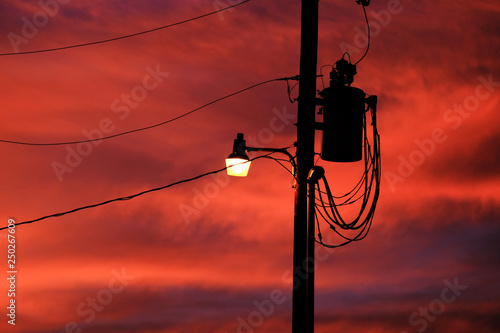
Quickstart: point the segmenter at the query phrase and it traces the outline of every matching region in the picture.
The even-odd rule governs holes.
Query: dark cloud
[[[498,165],[500,165],[500,155],[496,152],[500,152],[500,133],[494,129],[487,129],[485,134],[474,141],[470,140],[468,144],[461,146],[455,145],[456,149],[445,149],[435,154],[435,158],[431,159],[428,168],[433,177],[456,182],[472,182],[497,181],[500,175]]]

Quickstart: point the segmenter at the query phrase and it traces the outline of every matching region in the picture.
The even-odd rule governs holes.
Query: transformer
[[[323,97],[322,106],[323,104],[322,143],[322,148],[320,156],[324,160],[334,162],[354,162],[362,160],[363,134],[363,119],[365,111],[365,92],[358,88],[341,85],[326,88],[318,94]]]

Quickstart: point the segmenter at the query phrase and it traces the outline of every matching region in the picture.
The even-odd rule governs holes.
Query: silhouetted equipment
[[[234,140],[232,152],[226,159],[227,174],[231,176],[246,177],[248,173],[250,166],[250,162],[249,158],[246,154],[246,140],[244,140],[244,133],[237,133],[237,138]]]
[[[360,4],[365,7],[369,6],[370,2],[370,0],[358,0],[356,1],[358,5],[359,4]]]
[[[366,95],[364,91],[358,88],[351,87],[356,71],[356,66],[348,62],[344,58],[336,62],[335,66],[330,74],[330,87],[324,89],[318,94],[323,98],[317,103],[323,106],[322,110],[323,120],[321,127],[323,132],[322,143],[322,150],[320,155],[323,160],[334,162],[354,162],[362,160],[363,144],[363,136]]]
[[[243,158],[248,160],[249,159],[247,155],[245,154],[246,144],[246,140],[244,140],[244,134],[242,133],[237,133],[237,136],[233,144],[233,148],[232,152],[228,158],[234,158],[238,157]]]
[[[264,151],[262,152],[281,153],[287,155],[292,166],[292,170],[291,172],[294,177],[296,176],[296,164],[293,156],[289,153],[287,149],[291,147],[281,148],[251,147],[246,146],[246,140],[244,140],[244,133],[237,133],[237,136],[233,144],[233,152],[226,159],[227,174],[230,176],[246,177],[248,173],[250,166],[250,160],[246,153],[247,152]],[[276,160],[272,157],[268,155],[267,157]]]
[[[367,25],[368,43],[365,53],[355,64],[351,63],[350,56],[347,52],[335,65],[330,75],[330,86],[319,93],[322,98],[316,98],[318,26],[318,0],[302,0],[300,63],[300,76],[281,78],[283,80],[299,79],[299,93],[297,115],[297,124],[296,159],[285,149],[254,148],[246,147],[245,151],[262,151],[281,152],[287,154],[294,168],[295,194],[293,263],[292,333],[314,333],[314,303],[315,243],[331,248],[339,247],[364,238],[370,229],[380,189],[380,141],[376,124],[376,96],[365,97],[363,90],[351,86],[356,74],[356,66],[368,53],[370,37],[369,23],[365,7],[369,5],[370,0],[356,0],[362,5]],[[329,186],[323,169],[315,164],[315,129],[323,130],[323,144],[321,156],[324,160],[336,162],[353,162],[363,160],[364,170],[361,177],[352,190],[341,196],[334,196]],[[325,243],[322,237],[318,215],[327,223],[332,231],[338,235],[343,243],[337,245]],[[359,214],[351,220],[344,220],[339,208],[359,202]],[[366,113],[371,109],[372,131],[373,137],[371,146],[366,129]],[[323,123],[315,123],[315,105],[322,105]],[[232,153],[239,154],[238,148],[244,138],[239,133]],[[315,235],[316,224],[318,229],[317,239]],[[288,85],[288,93],[291,103],[290,89]],[[349,62],[343,58],[348,55]]]
[[[322,149],[320,156],[323,160],[335,162],[353,162],[362,160],[363,128],[363,114],[365,111],[365,93],[360,89],[352,87],[341,86],[339,87],[330,87],[323,90],[320,94],[324,99],[323,112],[323,126]]]
[[[330,74],[330,86],[319,93],[322,98],[317,98],[317,104],[322,106],[323,123],[317,123],[316,128],[323,131],[321,158],[326,161],[339,162],[351,162],[362,161],[364,168],[361,178],[352,189],[343,195],[333,194],[324,175],[315,183],[317,196],[316,212],[326,221],[332,231],[340,236],[343,241],[340,245],[323,243],[319,222],[318,225],[318,237],[317,242],[324,246],[333,248],[364,239],[370,229],[379,195],[380,189],[380,139],[377,128],[376,114],[377,96],[373,95],[367,97],[363,90],[351,86],[356,74],[356,65],[350,64],[350,57],[347,52],[349,62],[343,58],[337,61]],[[342,216],[341,208],[359,202],[359,212],[354,218],[347,220]],[[367,127],[367,111],[370,111],[373,138],[369,139]]]

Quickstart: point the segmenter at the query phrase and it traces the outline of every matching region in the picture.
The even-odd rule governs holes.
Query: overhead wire
[[[376,108],[374,105],[368,106],[371,111],[373,140],[373,151],[368,138],[366,115],[363,114],[364,143],[363,147],[364,171],[360,181],[356,184],[352,190],[341,196],[334,197],[324,174],[321,180],[325,189],[322,190],[319,180],[315,185],[315,190],[318,194],[315,201],[316,219],[316,223],[318,226],[318,237],[315,241],[326,247],[334,248],[346,245],[352,242],[364,239],[370,230],[374,215],[376,205],[379,197],[381,176],[380,169],[380,137],[378,133],[376,121]],[[328,244],[323,241],[321,231],[318,215],[331,227],[329,228],[346,241],[339,244]],[[343,218],[338,207],[352,204],[361,201],[357,216],[348,221]],[[347,235],[347,233],[355,232],[355,236],[351,237]],[[342,202],[335,202],[343,198]],[[359,194],[362,189],[363,193]]]
[[[252,0],[244,0],[237,3],[211,12],[188,19],[174,23],[151,29],[135,33],[130,34],[107,39],[85,43],[71,45],[53,48],[44,49],[28,51],[18,52],[0,53],[0,56],[5,56],[22,55],[40,53],[50,52],[82,47],[111,42],[141,35],[172,27],[186,23],[219,13],[226,10],[236,7]]]
[[[298,82],[297,82],[291,87],[289,83],[289,80],[286,80],[287,86],[287,92],[290,103],[292,103],[292,104],[297,101],[298,101],[298,98],[291,99],[291,93],[295,87],[300,83]]]
[[[366,111],[371,110],[373,140],[373,152],[367,134],[366,114],[363,112],[363,125],[364,139],[363,149],[364,171],[358,183],[348,192],[340,196],[334,196],[324,175],[314,184],[314,191],[318,193],[315,199],[315,217],[318,230],[318,239],[314,240],[325,247],[334,248],[346,245],[354,241],[358,241],[364,239],[370,230],[374,215],[375,208],[378,200],[380,189],[380,137],[378,133],[376,122],[376,97],[373,104],[373,98]],[[318,215],[328,224],[331,229],[345,241],[339,244],[328,244],[323,241]],[[337,207],[350,205],[361,201],[358,213],[356,217],[349,221],[344,220]],[[365,7],[370,4],[370,0],[357,0],[356,2],[362,5],[364,15],[367,27],[367,46],[364,54],[354,65],[354,67],[365,58],[369,50],[371,36],[370,27]],[[349,53],[345,52],[342,57],[343,60],[347,55],[349,65],[351,63],[351,58]],[[345,232],[354,232],[357,234],[353,237],[349,237]],[[325,189],[324,192],[321,188],[320,181],[322,181]],[[325,65],[320,68],[320,74],[322,69]],[[323,89],[324,83],[322,79]]]
[[[339,197],[333,196],[325,176],[321,177],[326,191],[321,190],[319,181],[314,189],[320,198],[316,200],[315,210],[345,242],[335,245],[323,243],[318,214],[315,214],[318,227],[318,234],[319,240],[315,241],[327,247],[338,247],[365,238],[371,226],[375,206],[378,199],[380,184],[380,166],[379,137],[376,127],[375,112],[372,108],[373,142],[373,153],[370,148],[370,144],[366,134],[366,118],[362,119],[365,127],[365,147],[364,151],[365,171],[360,180],[351,191]],[[171,119],[152,125],[100,138],[92,139],[50,143],[38,143],[7,140],[0,140],[0,142],[23,145],[44,146],[50,146],[74,144],[104,140],[157,127],[177,120],[217,102],[261,85],[278,80],[286,79],[288,96],[292,104],[296,99],[292,101],[290,94],[294,87],[290,88],[288,78],[283,78],[264,81],[220,98]],[[165,189],[173,186],[191,181],[226,170],[227,166],[223,168],[162,186],[147,190],[131,195],[117,198],[90,205],[80,207],[70,210],[45,216],[32,220],[16,223],[16,225],[28,224],[54,217],[58,217],[118,201],[126,201],[145,194]],[[29,51],[14,53],[2,53],[0,56],[40,53],[74,48],[110,42],[149,33],[202,18],[240,5],[251,0],[245,0],[236,4],[190,19],[164,26],[136,33],[104,40],[49,49]],[[339,213],[337,207],[354,203],[362,200],[360,211],[357,217],[350,222],[346,222]],[[367,27],[368,41],[365,53],[355,64],[356,65],[366,57],[370,46],[370,28],[364,1],[362,5]],[[348,237],[340,232],[336,227],[345,230],[358,230],[356,237]],[[275,153],[270,153],[250,159],[251,161],[261,158],[272,158],[293,175],[278,159],[269,156]],[[365,219],[361,218],[367,206],[368,210]],[[343,203],[335,202],[336,199],[344,199]],[[350,57],[349,53],[344,53],[343,58],[347,54],[350,64]],[[371,205],[367,205],[371,196],[372,200]],[[363,194],[357,195],[363,189]],[[322,196],[326,195],[327,201]],[[0,231],[9,228],[4,227]]]
[[[323,75],[322,71],[324,67],[328,67],[328,66],[332,68],[335,66],[331,65],[327,64],[328,65],[322,65],[320,68],[320,75],[323,89],[325,89],[324,78],[323,80]]]
[[[129,200],[145,194],[161,190],[177,185],[195,180],[209,175],[218,173],[227,169],[227,166],[220,169],[204,173],[197,176],[174,182],[167,185],[162,186],[143,191],[135,194],[120,197],[89,205],[83,206],[66,211],[48,215],[38,218],[31,220],[15,223],[16,226],[38,222],[46,219],[55,217],[59,217],[80,211],[105,205],[113,202]],[[277,152],[270,152],[266,154],[249,159],[252,161],[262,158],[268,157]],[[8,227],[2,227],[0,231],[10,228]]]
[[[273,160],[276,162],[286,170],[286,171],[292,175],[295,180],[297,175],[292,171],[288,169],[282,162],[288,162],[292,164],[292,170],[294,169],[292,162],[292,161],[280,158],[276,158],[272,156],[268,155],[263,156],[265,157]],[[286,150],[296,145],[295,144],[295,143],[285,148]],[[292,157],[295,158],[295,156]],[[295,171],[296,173],[296,170]]]
[[[366,9],[365,7],[370,3],[365,3],[365,1],[362,1],[357,3],[361,3],[363,10],[366,22],[367,28],[367,47],[364,54],[354,65],[356,65],[364,59],[367,54],[369,50],[370,44],[371,35],[369,22],[366,11]],[[349,57],[349,63],[350,61],[350,55]]]
[[[89,142],[100,141],[117,137],[158,127],[172,122],[182,118],[193,113],[218,102],[241,93],[259,86],[272,82],[282,80],[280,79],[271,79],[255,84],[243,89],[216,99],[192,110],[183,114],[165,121],[152,125],[147,126],[136,129],[123,132],[107,136],[100,138],[62,142],[46,143],[26,142],[11,140],[0,139],[0,143],[4,143],[21,145],[36,146],[52,146],[69,145]]]

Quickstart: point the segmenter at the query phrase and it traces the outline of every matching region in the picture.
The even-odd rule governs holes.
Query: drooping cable
[[[367,54],[369,50],[370,44],[371,35],[369,21],[367,16],[366,9],[365,7],[369,5],[369,2],[363,1],[357,3],[362,5],[367,27],[367,47],[364,54],[355,64],[356,65],[364,59]],[[350,62],[350,58],[349,56],[349,60]]]
[[[117,137],[158,127],[172,122],[177,120],[211,105],[223,100],[241,93],[259,86],[272,82],[277,81],[282,79],[273,79],[271,80],[267,80],[253,85],[235,92],[219,98],[212,101],[203,105],[183,114],[165,121],[152,125],[111,135],[100,138],[81,140],[77,140],[64,142],[44,143],[26,142],[0,139],[0,142],[5,143],[21,145],[38,146],[52,146],[69,145],[96,141],[100,141]]]
[[[290,80],[286,80],[287,86],[287,92],[290,103],[292,103],[292,104],[297,101],[298,101],[298,98],[291,99],[291,93],[295,87],[300,83],[298,82],[293,85],[294,86],[290,86],[289,81]]]
[[[282,159],[273,157],[274,156],[267,155],[263,156],[263,157],[274,160],[276,162],[281,166],[289,173],[293,176],[294,180],[296,180],[296,168],[294,160],[296,156],[291,157],[289,160]],[[289,162],[291,165],[292,163],[292,170],[290,170],[282,163],[285,162]],[[295,143],[291,145],[283,149],[287,150],[292,147],[295,146]]]
[[[185,20],[163,26],[139,32],[127,35],[112,38],[103,40],[85,43],[66,46],[54,48],[37,50],[20,52],[0,53],[0,56],[22,55],[40,53],[56,51],[82,47],[106,43],[133,37],[149,33],[179,25],[200,19],[208,16],[213,15],[232,8],[243,4],[252,0],[244,0],[238,3],[201,15]]]
[[[324,65],[320,67],[320,73],[322,85],[323,89],[325,89],[324,78],[323,80],[323,75],[322,71],[324,67],[331,67],[333,69],[334,66],[332,65],[326,64],[328,65]]]
[[[380,137],[378,133],[376,119],[376,100],[375,103],[369,103],[369,110],[371,110],[373,140],[373,149],[368,138],[367,131],[366,115],[364,113],[363,120],[364,142],[363,146],[364,170],[361,180],[357,183],[353,189],[346,194],[337,197],[333,196],[332,192],[325,176],[321,177],[321,182],[317,183],[315,188],[317,195],[315,208],[317,213],[316,216],[318,228],[318,237],[317,242],[326,247],[334,248],[346,245],[352,242],[364,239],[370,230],[374,214],[380,191],[380,181],[381,177],[380,166]],[[339,244],[327,244],[323,242],[318,215],[322,218],[336,234],[340,236],[344,241]],[[343,218],[338,207],[349,205],[360,201],[359,213],[355,217],[348,221]],[[338,199],[343,199],[339,203]]]
[[[161,190],[177,185],[195,180],[212,174],[218,173],[227,169],[229,167],[225,167],[214,171],[207,172],[194,177],[189,178],[162,186],[143,191],[135,194],[130,195],[108,200],[98,203],[80,207],[63,212],[56,213],[31,220],[20,222],[15,224],[16,226],[20,225],[33,223],[50,218],[63,216],[69,214],[79,211],[105,205],[113,202],[120,201],[126,201],[145,194]],[[269,152],[267,154],[255,157],[249,160],[251,161],[256,160],[261,158],[265,158],[275,153],[276,152]],[[0,230],[8,229],[8,227],[2,227]]]

